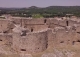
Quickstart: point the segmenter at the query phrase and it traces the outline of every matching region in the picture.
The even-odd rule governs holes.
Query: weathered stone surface
[[[30,54],[20,54],[20,57],[32,57],[32,55]]]
[[[42,57],[74,57],[72,56],[76,54],[73,52],[68,51],[64,50],[61,51],[55,50],[54,53],[46,53],[41,56]]]
[[[44,54],[40,57],[55,57],[57,56],[53,53],[47,53],[45,54]]]
[[[8,19],[4,20],[0,20],[0,46],[2,45],[6,45],[10,47],[11,48],[13,48],[16,52],[35,53],[46,51],[47,48],[53,48],[58,46],[59,48],[59,46],[64,47],[68,45],[73,46],[79,46],[80,42],[80,19],[79,21],[76,19],[72,20],[74,19],[68,20],[70,19],[53,18],[45,19],[46,18],[42,19],[25,19],[19,18],[17,19],[16,18],[9,20],[10,19],[6,20]],[[73,53],[72,53],[68,51],[61,51],[55,50],[55,52],[53,53],[47,53],[42,55],[42,57],[64,57],[66,54],[66,57],[72,57]],[[7,54],[6,50],[5,52],[2,48],[0,48],[1,50],[0,52],[3,51],[2,53],[3,53]],[[21,56],[25,57],[30,56],[25,54],[21,55]],[[16,29],[15,27],[14,25],[16,25]],[[11,52],[7,52],[9,53]],[[65,52],[67,53],[64,53]]]

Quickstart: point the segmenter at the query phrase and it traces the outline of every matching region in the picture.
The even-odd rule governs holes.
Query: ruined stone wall
[[[20,24],[21,26],[22,22],[22,19],[13,18],[11,19],[14,24]]]
[[[35,31],[41,30],[47,28],[51,28],[63,26],[62,27],[68,26],[67,25],[66,21],[68,20],[66,20],[58,19],[60,20],[56,19],[52,18],[53,19],[23,19],[22,22],[22,27],[29,28],[29,29],[33,28]]]
[[[60,45],[60,44],[63,45],[74,45],[73,41],[74,42],[76,40],[77,40],[76,32],[74,30],[70,29],[66,28],[68,29],[62,28],[57,28],[54,30],[55,34],[54,44],[57,45],[55,44]]]
[[[46,19],[23,19],[22,21],[26,24],[37,24],[35,25],[39,24],[37,25],[41,24],[44,24],[44,20]]]
[[[13,44],[12,46],[15,51],[19,51],[20,47],[19,49],[20,42],[21,34],[17,33],[13,33],[12,38],[13,36],[13,42],[12,40]]]
[[[24,36],[22,36],[18,33],[13,33],[13,48],[18,51],[21,52],[19,51],[24,51],[28,53],[31,52],[29,53],[34,53],[44,51],[46,48],[47,50],[48,45],[47,47],[48,44],[47,31],[41,31],[43,32],[38,32],[28,33]]]
[[[45,28],[53,28],[54,29],[55,27],[66,27],[66,26],[74,26],[74,24],[80,24],[79,22],[73,20],[61,19],[61,18],[51,18],[51,19],[45,19],[44,17],[43,19],[22,19],[22,18],[13,18],[13,19],[11,19],[12,21],[9,20],[0,20],[0,30],[2,32],[3,30],[8,30],[8,32],[11,32],[12,33],[12,29],[14,28],[14,24],[19,24],[22,27],[30,29],[30,30],[33,29],[33,31],[39,31],[45,29]],[[13,22],[10,24],[10,22]],[[5,21],[6,21],[6,22]],[[5,22],[5,23],[4,22]]]
[[[79,35],[78,34],[79,34],[79,32],[78,33],[72,30],[75,30],[75,28],[73,28],[69,30],[69,29],[66,29],[66,26],[70,26],[73,27],[75,24],[79,24],[80,23],[74,20],[61,19],[61,18],[58,18],[56,19],[56,18],[52,18],[52,19],[22,19],[21,21],[19,21],[21,24],[22,27],[27,28],[32,32],[34,32],[34,31],[40,31],[40,30],[43,30],[47,28],[51,28],[54,29],[55,27],[64,27],[64,29],[60,29],[58,31],[54,31],[55,33],[51,33],[48,35],[48,39],[50,43],[49,44],[52,42],[52,43],[59,43],[59,44],[61,43],[64,42],[65,44],[72,44],[73,41],[76,40],[77,38],[79,38]],[[79,30],[78,27],[76,29]],[[73,38],[74,40],[71,40]],[[73,37],[73,35],[75,36]],[[45,20],[47,20],[45,21]],[[60,31],[60,30],[62,30]],[[63,35],[61,36],[61,35]],[[51,39],[53,39],[51,40]],[[52,41],[52,40],[54,40]],[[32,31],[31,30],[32,30]],[[50,35],[51,34],[51,35]],[[56,40],[56,41],[55,41]],[[58,40],[58,41],[57,40]]]
[[[12,22],[13,20],[15,24],[20,24],[20,22],[23,27],[25,24],[37,24],[35,25],[39,24],[37,25],[42,24],[46,23],[43,21],[46,19],[20,19],[22,18],[19,19],[15,18],[17,19],[12,19]]]
[[[54,44],[55,40],[56,36],[55,38],[55,32],[54,34],[53,29],[50,29],[48,30],[47,31],[48,42],[48,48],[51,47],[56,46]]]
[[[56,27],[57,28],[51,29],[47,31],[48,34],[47,35],[48,36],[48,47],[55,47],[55,46],[59,46],[60,44],[61,46],[65,46],[65,45],[76,45],[76,42],[78,45],[80,44],[80,31],[79,30],[77,30],[77,27],[75,28],[74,27],[70,27],[70,26],[64,28],[64,27]],[[79,28],[79,27],[78,28]]]
[[[22,26],[25,28],[27,28],[31,30],[32,28],[34,32],[35,31],[38,31],[43,30],[49,27],[48,26],[47,23],[46,25],[47,19],[26,19],[28,20],[24,19],[22,21]]]
[[[53,28],[57,27],[64,27],[69,26],[69,23],[67,19],[63,19],[59,18],[58,19],[52,18],[54,19],[48,19],[47,23],[49,26],[47,27],[55,29]],[[48,21],[49,21],[49,22],[48,23]]]
[[[68,22],[69,24],[68,20],[64,19],[66,20],[59,20],[59,21],[58,25],[63,27],[68,26],[69,26]]]
[[[43,18],[45,19],[12,19],[11,21],[9,20],[0,20],[0,32],[4,32],[4,34],[7,30],[10,34],[10,32],[13,33],[13,41],[12,38],[10,35],[0,35],[0,39],[3,39],[0,41],[4,41],[5,43],[9,43],[11,40],[13,43],[13,45],[12,45],[15,50],[19,51],[34,52],[32,53],[37,52],[39,52],[44,50],[48,47],[50,46],[61,45],[66,45],[64,44],[69,45],[73,45],[77,42],[80,42],[80,22],[78,22],[74,20],[60,19],[62,18],[57,19],[53,18],[51,19],[47,19]],[[19,24],[20,26],[25,28],[29,30],[29,32],[24,36],[20,34],[22,33],[18,33],[12,32],[13,27],[14,29],[14,24]],[[44,31],[46,28],[50,28],[50,30]],[[43,31],[41,32],[38,31]],[[79,26],[76,26],[77,25]],[[39,32],[36,32],[37,31]]]
[[[32,28],[33,30],[34,31],[38,31],[42,30],[46,28],[48,28],[48,26],[47,21],[48,23],[47,19],[12,19],[12,20],[14,24],[18,24],[22,27],[29,29],[31,31]]]
[[[69,26],[74,26],[76,24],[80,24],[79,22],[72,20],[68,20],[69,24]]]
[[[13,42],[12,43],[13,37],[12,39],[12,34],[0,34],[0,43],[2,43],[2,44],[11,46]]]
[[[0,32],[7,32],[5,31],[9,30],[8,26],[10,22],[11,21],[4,19],[3,21],[1,18],[0,23]]]
[[[76,42],[79,46],[80,42],[80,25],[78,25],[75,27],[76,39],[74,40],[74,44],[76,44]]]
[[[76,24],[80,25],[80,20],[76,19],[71,19],[67,20],[69,19],[56,18],[51,18],[53,19],[47,19],[47,24],[48,24],[50,28],[60,27],[73,26]]]
[[[80,24],[79,22],[73,20],[69,20],[60,18],[54,18],[48,19],[42,18],[44,19],[13,19],[13,22],[16,24],[20,24],[21,26],[22,27],[32,29],[34,29],[34,31],[38,31],[40,29],[41,30],[47,28],[51,28],[60,27],[73,26],[75,25],[73,24]]]
[[[35,31],[39,31],[44,30],[49,27],[47,26],[49,25],[26,25],[25,28],[28,29],[30,29],[28,30],[32,32]]]

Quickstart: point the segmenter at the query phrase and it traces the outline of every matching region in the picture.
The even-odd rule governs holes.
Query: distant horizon
[[[0,7],[1,8],[28,8],[33,6],[28,6],[30,7]],[[34,7],[37,7],[42,8],[49,7],[51,7],[49,6],[42,7],[36,6]],[[72,6],[71,7],[75,6],[79,6],[78,5],[74,5]],[[66,7],[70,7],[70,6],[64,6]],[[51,6],[55,6],[55,5],[51,5]],[[61,6],[59,5],[57,5],[57,6]],[[62,5],[62,7],[63,7],[63,6]]]
[[[55,6],[80,6],[80,0],[15,0],[17,1],[13,0],[0,0],[0,7],[13,8],[20,8],[27,7],[25,8],[32,6],[42,7]]]

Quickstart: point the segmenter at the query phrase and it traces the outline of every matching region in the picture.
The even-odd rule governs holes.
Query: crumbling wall
[[[41,52],[47,49],[48,45],[48,43],[47,32],[40,32],[38,33],[31,33],[26,35],[26,37],[22,36],[24,37],[21,37],[20,42],[20,46],[18,47],[20,47],[20,51],[23,51],[21,49],[25,49],[27,53],[28,52],[32,53]],[[24,45],[23,46],[23,44],[24,44]]]
[[[30,32],[32,28],[33,30],[34,31],[38,31],[43,30],[49,27],[48,26],[47,23],[46,25],[47,19],[23,19],[22,22],[22,27],[30,29]]]
[[[44,19],[23,19],[19,18],[21,19],[12,19],[12,21],[16,24],[20,24],[21,26],[25,26],[25,24],[28,25],[33,25],[31,24],[36,25],[42,25],[46,23],[48,21]]]
[[[12,17],[12,21],[14,24],[18,24],[22,25],[22,19],[20,18],[21,19],[13,18]]]
[[[44,24],[44,20],[46,19],[23,19],[25,24],[37,24],[35,25],[40,24]]]
[[[48,19],[49,22],[47,22],[49,28],[53,28],[54,29],[56,27],[64,27],[69,26],[69,23],[67,19],[63,19],[59,18],[57,19]]]
[[[5,33],[9,30],[8,26],[10,22],[9,20],[3,19],[5,20],[0,20],[0,32],[3,33],[1,32]]]
[[[12,43],[13,37],[12,39],[12,34],[0,34],[0,42],[1,42],[5,45],[13,46],[12,45],[13,41]]]
[[[47,26],[49,25],[26,25],[25,28],[30,30],[32,33],[34,31],[39,31],[44,30],[49,27]],[[33,31],[31,31],[32,30],[33,28]]]
[[[55,30],[55,34],[56,32],[55,36],[55,40],[54,41],[55,45],[58,44],[58,45],[61,44],[61,45],[63,44],[66,45],[64,44],[69,45],[73,45],[73,41],[77,40],[76,39],[76,35],[75,31],[71,30],[67,28],[68,29],[62,28],[57,28],[59,29],[55,28],[58,30]]]
[[[68,45],[74,45],[78,44],[79,46],[80,42],[80,28],[79,30],[80,26],[67,26],[65,27],[56,27],[53,29],[48,31],[48,43],[50,47],[53,46],[54,47],[55,46],[59,46],[59,45],[63,46]]]
[[[21,52],[19,51],[24,51],[28,53],[31,52],[29,53],[34,53],[43,51],[49,47],[59,45],[63,45],[61,46],[68,45],[74,45],[77,41],[79,44],[80,40],[80,23],[74,20],[60,19],[62,18],[57,19],[51,18],[53,19],[44,19],[46,18],[42,19],[21,19],[20,17],[20,19],[4,20],[0,20],[0,32],[6,33],[6,34],[0,35],[0,42],[2,42],[2,40],[5,44],[9,44],[11,43],[14,50],[18,51]],[[18,28],[14,33],[14,31],[12,32],[12,29],[15,27],[14,24],[19,24],[21,28],[22,27],[25,27],[23,28],[28,29],[27,32],[23,30],[20,28]],[[7,34],[6,31],[7,32],[12,33],[14,34],[12,36]],[[44,30],[47,28],[49,28],[49,30]],[[13,41],[12,39],[13,37]]]
[[[75,26],[73,25],[78,24],[78,22],[73,20],[68,20],[69,24],[69,26]]]
[[[74,41],[75,46],[77,42],[78,46],[80,43],[80,25],[78,25],[75,27],[76,39]]]
[[[61,26],[66,27],[64,26],[69,26],[69,24],[68,20],[64,19],[66,20],[59,20],[59,24],[57,25]]]
[[[48,23],[47,19],[14,19],[12,20],[14,24],[20,24],[21,27],[27,28],[31,30],[32,28],[33,30],[34,31],[38,31],[42,30],[46,28],[48,28],[47,21]]]
[[[48,48],[51,47],[56,46],[54,44],[55,40],[56,36],[55,38],[55,33],[53,29],[48,29],[47,31],[48,43]]]
[[[31,32],[27,33],[24,35],[22,35],[21,30],[20,28],[20,30],[18,29],[19,30],[13,29],[14,33],[13,31],[13,49],[20,52],[21,51],[29,52],[32,53],[44,51],[46,48],[47,50],[48,44],[47,31],[35,32]]]
[[[54,19],[50,19],[50,24],[59,24],[58,20],[59,21],[60,20]]]
[[[19,51],[19,47],[20,43],[21,34],[17,33],[13,33],[12,38],[13,36],[13,45],[12,46],[15,51]]]

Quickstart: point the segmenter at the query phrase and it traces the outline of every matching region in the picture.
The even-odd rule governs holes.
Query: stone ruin
[[[19,52],[34,53],[41,52],[45,50],[49,47],[53,46],[57,46],[62,45],[60,46],[71,45],[79,45],[80,43],[80,19],[76,19],[72,18],[71,19],[61,18],[53,18],[45,19],[47,18],[39,19],[30,19],[14,18],[10,18],[12,19],[7,20],[9,19],[3,19],[5,20],[0,19],[0,42],[4,42],[4,44],[9,45],[16,51]]]

